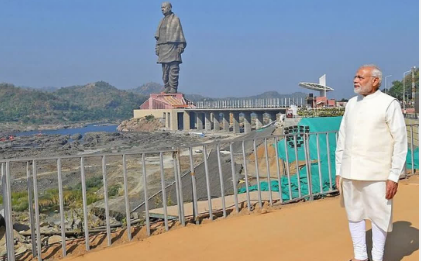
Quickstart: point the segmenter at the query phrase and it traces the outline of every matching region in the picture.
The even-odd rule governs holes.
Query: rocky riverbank
[[[20,132],[35,131],[56,130],[63,129],[78,128],[85,127],[92,124],[119,124],[119,122],[102,121],[100,122],[87,122],[67,123],[45,124],[41,125],[33,124],[26,124],[10,122],[0,124],[0,138],[4,137],[8,137],[10,135],[14,135]]]
[[[199,142],[204,139],[196,135],[192,136],[187,133],[153,132],[125,132],[117,133],[93,132],[83,135],[79,134],[71,135],[37,135],[16,137],[12,140],[6,140],[0,141],[0,159],[12,159],[34,157],[32,158],[43,157],[85,154],[95,152],[111,153],[132,150],[162,150],[184,145],[190,142]]]
[[[70,135],[37,135],[16,137],[12,140],[0,141],[0,159],[39,158],[73,155],[82,155],[110,153],[135,153],[139,151],[155,151],[171,149],[191,144],[195,144],[218,138],[230,137],[229,135],[217,134],[201,136],[190,134],[186,132],[174,132],[159,131],[155,132],[118,132],[112,133],[98,132]],[[42,241],[43,247],[61,240],[59,223],[58,198],[57,161],[53,160],[39,160],[37,164],[37,181],[39,197],[40,219],[42,223],[41,232],[46,234],[45,240]],[[66,234],[69,239],[78,237],[82,232],[82,223],[80,177],[80,162],[77,157],[74,161],[62,160],[62,182],[64,190]],[[16,252],[24,252],[29,249],[31,240],[27,230],[29,224],[28,199],[26,172],[27,166],[25,161],[21,163],[11,163],[12,187],[13,223],[22,227],[20,235],[16,232]],[[103,203],[103,195],[101,157],[86,157],[85,165],[89,215],[89,225],[92,229],[104,226]],[[124,192],[123,188],[121,156],[117,157],[109,156],[106,163],[108,182],[108,191],[111,211],[121,204]],[[135,157],[127,156],[128,187],[129,191],[131,208],[139,204],[141,200],[138,196],[143,186],[139,177],[141,168],[139,154]],[[151,193],[160,188],[159,175],[159,158],[152,154],[148,159],[148,184]],[[173,167],[171,154],[164,154],[164,168],[168,179],[172,178]],[[122,211],[111,213],[111,225],[121,226],[124,221],[120,219]],[[4,242],[0,240],[0,256],[5,253]],[[133,221],[139,216],[132,216]],[[32,165],[28,168],[32,172]],[[182,160],[188,162],[188,158]]]

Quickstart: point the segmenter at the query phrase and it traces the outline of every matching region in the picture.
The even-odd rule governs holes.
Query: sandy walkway
[[[334,261],[349,260],[352,255],[352,246],[347,227],[345,212],[339,206],[338,198],[332,198],[311,202],[295,204],[283,207],[265,214],[255,214],[240,216],[233,216],[226,219],[221,219],[198,226],[192,225],[139,241],[100,250],[95,250],[80,257],[70,257],[66,260],[84,261],[123,260],[169,260],[173,261],[184,260],[242,260],[291,260],[295,261],[306,260]],[[418,177],[413,177],[410,182],[402,181],[395,201],[394,216],[394,230],[388,237],[385,261],[410,260],[419,260],[419,192]],[[371,229],[368,225],[368,233],[371,238]]]

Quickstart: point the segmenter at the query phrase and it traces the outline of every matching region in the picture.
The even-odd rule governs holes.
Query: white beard
[[[354,88],[354,93],[361,95],[362,95],[366,94],[370,92],[369,87],[361,86],[360,87]]]

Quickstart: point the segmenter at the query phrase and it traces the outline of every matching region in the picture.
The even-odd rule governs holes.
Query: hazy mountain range
[[[35,88],[27,87],[17,87],[12,84],[0,83],[0,122],[17,122],[31,124],[72,123],[72,122],[89,121],[120,120],[132,118],[133,110],[138,108],[148,98],[150,93],[160,93],[164,87],[158,83],[150,82],[136,88],[127,90],[122,90],[115,87],[106,82],[100,81],[99,82],[91,83],[85,85],[64,87],[60,88],[54,87]],[[207,97],[195,94],[184,94],[187,99],[194,102],[208,100],[206,101],[229,99],[247,99],[270,98],[306,98],[306,93],[296,92],[292,94],[280,94],[275,91],[262,93],[258,95],[246,97],[231,97],[219,98]]]

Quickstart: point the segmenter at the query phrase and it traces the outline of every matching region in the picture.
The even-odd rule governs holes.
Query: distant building
[[[336,107],[341,107],[345,108],[345,107],[347,103],[346,101],[337,101],[336,103]]]
[[[336,101],[333,99],[330,100],[325,97],[316,97],[315,101],[314,98],[315,104],[313,104],[313,108],[315,107],[319,108],[332,107],[336,107]]]
[[[319,97],[313,96],[313,93],[310,93],[306,99],[306,103],[307,107],[314,108],[323,108],[336,107],[336,100],[332,99],[329,100],[327,97],[327,92],[335,90],[332,88],[327,86],[326,83],[326,74],[325,74],[319,78],[319,83],[299,82],[299,86],[312,90],[319,91],[320,96]]]

